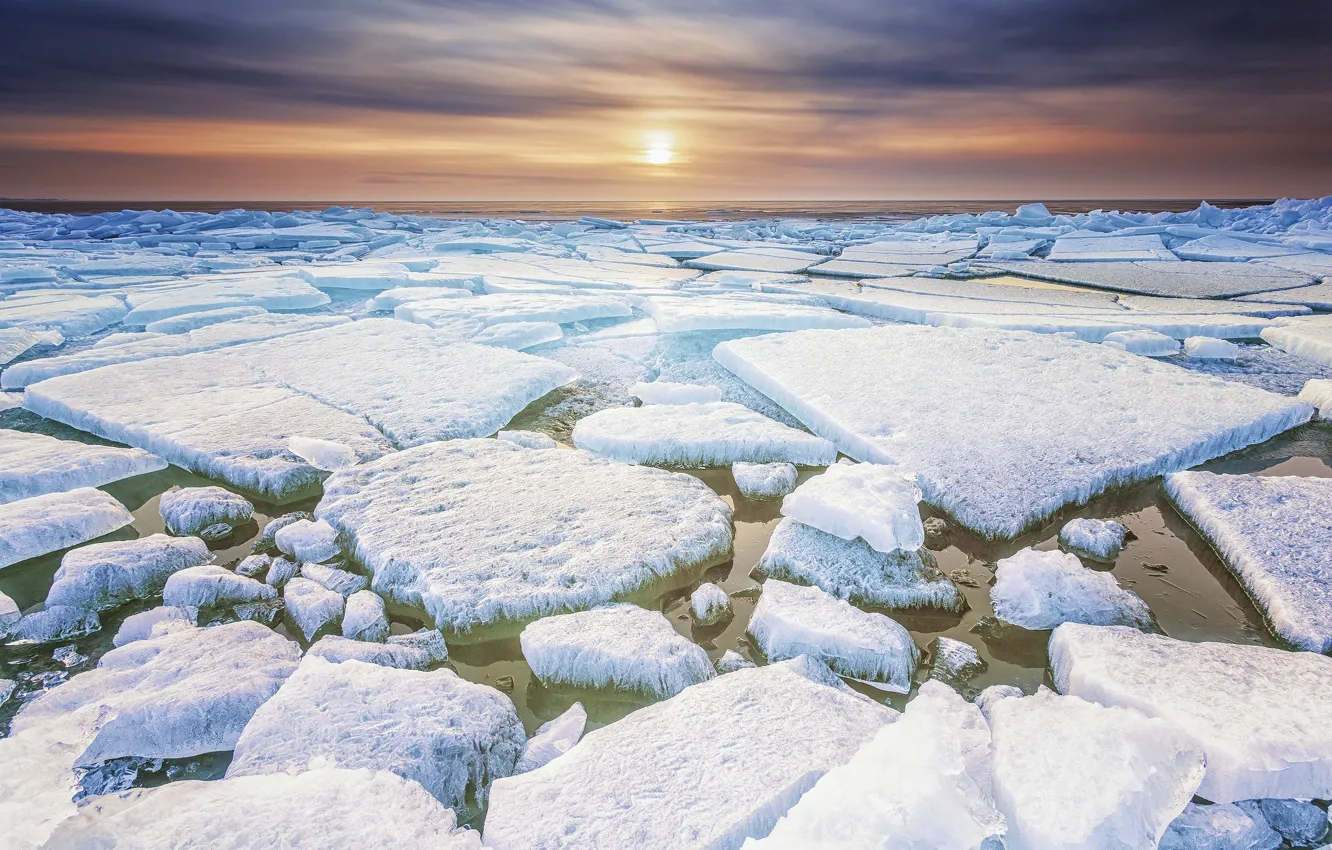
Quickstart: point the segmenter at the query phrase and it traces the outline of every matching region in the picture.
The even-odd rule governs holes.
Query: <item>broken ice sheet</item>
[[[84,487],[98,487],[118,480],[166,468],[166,461],[139,449],[113,447],[58,439],[41,434],[0,429],[0,504],[49,493],[66,491]]]

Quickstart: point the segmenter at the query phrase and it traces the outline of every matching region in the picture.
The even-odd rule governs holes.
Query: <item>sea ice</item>
[[[180,334],[211,325],[238,319],[244,319],[266,314],[265,308],[254,306],[238,306],[182,314],[148,323],[144,328],[145,332],[155,334]]]
[[[639,710],[614,723],[587,733],[577,746],[537,770],[499,780],[492,786],[484,836],[486,846],[495,850],[572,846],[597,847],[671,847],[680,850],[737,850],[747,837],[765,836],[776,822],[826,771],[846,761],[897,712],[853,692],[817,662],[802,658],[765,667],[740,670],[688,688],[673,698]]]
[[[1238,345],[1229,341],[1203,336],[1193,336],[1184,340],[1184,354],[1190,358],[1199,359],[1217,359],[1234,361],[1238,357],[1240,349]]]
[[[345,598],[364,590],[369,586],[369,579],[365,576],[357,574],[328,565],[315,563],[304,563],[301,568],[302,577],[312,580],[329,590],[337,592]]]
[[[1069,521],[1059,531],[1059,542],[1062,547],[1076,555],[1103,562],[1112,562],[1118,555],[1123,546],[1128,530],[1124,525],[1116,521],[1084,518],[1078,518]]]
[[[1272,436],[1307,420],[1312,410],[1303,403],[1096,345],[1027,333],[886,326],[867,330],[812,331],[747,338],[718,344],[713,357],[854,459],[914,468],[926,500],[973,530],[990,537],[1012,537],[1070,503],[1083,503],[1107,489],[1190,466]]]
[[[1190,643],[1122,627],[1099,627],[1068,623],[1057,628],[1049,644],[1050,667],[1058,690],[1106,705],[1130,707],[1171,722],[1195,739],[1206,753],[1207,771],[1197,795],[1217,803],[1258,798],[1327,798],[1332,795],[1332,703],[1323,696],[1332,688],[1332,659],[1318,654],[1215,642]]]
[[[487,327],[471,337],[469,341],[475,344],[507,348],[515,350],[523,350],[562,339],[564,335],[560,325],[553,322],[505,322]]]
[[[1311,802],[1289,799],[1260,799],[1242,802],[1238,805],[1258,818],[1264,819],[1272,829],[1297,847],[1310,847],[1320,845],[1329,830],[1329,818],[1324,810]]]
[[[484,806],[490,782],[511,773],[527,738],[510,698],[493,688],[465,681],[448,668],[429,672],[400,669],[350,660],[335,664],[318,657],[306,658],[278,692],[255,713],[238,740],[226,777],[297,772],[308,769],[313,758],[344,767],[386,770],[418,782],[446,806],[470,810]]]
[[[256,308],[264,310],[304,310],[328,304],[330,300],[328,296],[293,275],[267,273],[217,276],[191,279],[189,283],[160,293],[151,292],[145,297],[132,298],[133,309],[122,320],[127,327],[141,327],[192,314],[208,313],[223,309]],[[180,333],[181,329],[162,332]]]
[[[862,539],[877,551],[886,553],[898,550],[914,551],[924,545],[924,532],[918,506],[922,494],[914,473],[890,464],[844,462],[831,465],[823,474],[809,479],[783,499],[781,511],[784,516],[845,540]]]
[[[1125,292],[1171,297],[1226,298],[1300,287],[1312,282],[1310,275],[1260,264],[1203,262],[1182,260],[1175,262],[1145,261],[1078,262],[1074,263],[1032,260],[1013,262],[986,262],[987,267],[1027,277]]]
[[[84,487],[97,487],[126,478],[166,468],[166,461],[139,449],[113,447],[58,439],[41,434],[0,429],[0,504],[55,492],[66,491]]]
[[[0,300],[0,328],[26,328],[32,330],[56,330],[66,339],[94,333],[123,319],[128,311],[123,301],[111,295],[84,295],[58,292],[42,293],[33,292]]]
[[[538,619],[524,628],[520,637],[523,655],[542,684],[635,691],[663,698],[673,696],[689,686],[711,678],[716,674],[704,650],[680,634],[659,611],[650,611],[631,604],[619,604]]]
[[[9,637],[10,641],[43,644],[77,638],[101,630],[101,625],[97,612],[82,608],[67,606],[53,605],[26,615],[10,627]]]
[[[315,468],[324,471],[334,471],[351,466],[359,461],[354,448],[328,440],[292,435],[288,445],[291,452],[304,460]]]
[[[712,330],[741,330],[786,331],[813,328],[857,328],[870,326],[868,320],[827,308],[761,301],[725,296],[703,296],[695,298],[653,298],[648,300],[646,309],[663,333],[676,333]]]
[[[425,669],[437,660],[431,653],[418,647],[395,643],[362,641],[330,634],[322,637],[311,646],[306,655],[323,658],[333,663],[340,663],[347,660],[354,660],[403,669]]]
[[[65,554],[46,597],[46,605],[64,605],[99,611],[115,608],[134,599],[145,599],[160,594],[169,577],[180,570],[208,564],[214,559],[203,540],[192,537],[170,537],[161,533],[136,540],[95,544],[73,550]]]
[[[1075,262],[1137,261],[1174,261],[1179,259],[1166,248],[1158,234],[1130,235],[1090,235],[1078,232],[1058,236],[1049,255],[1050,261]]]
[[[274,588],[262,582],[236,574],[222,567],[214,565],[188,567],[174,572],[167,578],[162,592],[164,604],[168,606],[205,608],[230,606],[276,598],[277,593]]]
[[[246,523],[253,515],[253,505],[246,499],[218,486],[178,488],[163,493],[159,502],[159,511],[169,533],[176,535],[193,535],[210,526],[221,523],[234,527]]]
[[[703,625],[710,625],[729,618],[732,614],[732,606],[729,595],[717,584],[705,582],[693,591],[690,598],[690,611],[695,621]]]
[[[630,394],[640,399],[644,405],[659,404],[678,405],[700,403],[718,402],[722,400],[722,391],[719,387],[663,381],[635,383],[629,390]]]
[[[485,326],[514,322],[543,322],[561,324],[605,318],[628,317],[633,314],[628,300],[614,295],[567,295],[555,293],[502,293],[462,299],[437,299],[405,302],[393,310],[396,318],[437,328],[445,328],[459,322],[478,322]]]
[[[869,682],[891,692],[908,693],[920,653],[905,628],[882,614],[864,612],[816,587],[799,586],[774,579],[767,579],[747,629],[756,645],[770,661],[779,661],[807,654],[826,663],[835,674]]]
[[[312,641],[321,631],[336,626],[343,617],[345,602],[343,594],[328,589],[308,578],[294,577],[284,585],[283,596],[286,614],[299,630],[307,642]]]
[[[514,775],[525,773],[543,766],[566,752],[578,743],[583,734],[588,715],[581,703],[575,702],[569,709],[554,719],[541,725],[524,746],[522,753],[513,771]]]
[[[837,450],[829,441],[774,421],[739,404],[728,402],[662,404],[602,409],[579,420],[573,428],[572,441],[579,448],[601,456],[630,463],[685,468],[727,466],[738,461],[754,463],[791,463],[815,467],[833,462]]]
[[[729,554],[732,537],[730,508],[699,480],[687,475],[598,459],[580,451],[529,450],[498,439],[442,442],[402,452],[332,474],[316,512],[352,544],[356,558],[374,575],[373,589],[393,600],[425,608],[438,626],[461,630],[505,619],[519,621],[553,613],[597,605],[663,577]]]
[[[1159,850],[1275,850],[1282,845],[1282,837],[1272,829],[1261,815],[1255,817],[1244,809],[1234,804],[1201,805],[1190,802],[1183,812],[1169,826],[1160,841]]]
[[[1332,419],[1332,379],[1314,379],[1306,382],[1299,394],[1300,399],[1313,405],[1318,409],[1320,418],[1325,419]]]
[[[819,255],[800,251],[771,247],[755,247],[725,251],[687,260],[686,264],[691,267],[706,270],[732,270],[783,273],[801,272],[822,259]]]
[[[1051,629],[1066,622],[1103,626],[1122,625],[1145,629],[1155,628],[1151,611],[1138,595],[1120,587],[1112,574],[1085,568],[1075,555],[1054,551],[1041,551],[1027,548],[997,562],[995,582],[990,591],[996,618],[1032,630]]]
[[[21,610],[13,599],[0,590],[0,637],[4,636],[12,625],[22,618]]]
[[[767,500],[780,498],[788,494],[794,489],[798,476],[795,466],[790,463],[753,463],[738,461],[731,464],[732,474],[739,491],[744,498],[752,500]]]
[[[0,568],[7,567],[25,560],[88,542],[132,523],[133,515],[111,495],[96,489],[85,487],[65,492],[47,494],[0,505]]]
[[[931,660],[930,677],[951,687],[966,697],[978,696],[977,689],[970,684],[971,680],[988,669],[988,664],[970,644],[943,636],[939,636],[930,644]]]
[[[496,435],[497,439],[530,449],[554,449],[559,445],[555,440],[547,435],[536,432],[523,430],[501,430]]]
[[[1102,344],[1113,346],[1134,354],[1151,357],[1167,357],[1177,355],[1180,350],[1180,343],[1171,337],[1155,331],[1147,330],[1129,330],[1110,333],[1102,339]]]
[[[415,301],[449,298],[469,298],[473,294],[466,288],[447,288],[443,286],[422,285],[424,286],[405,286],[397,287],[379,293],[367,301],[367,309],[375,311],[391,311],[402,304]]]
[[[180,607],[163,605],[125,618],[113,639],[113,646],[119,647],[132,642],[160,636],[177,627],[184,628],[193,628],[197,621],[198,609],[193,607]]]
[[[1132,708],[1106,707],[1078,698],[1044,691],[1028,697],[1001,700],[990,708],[994,753],[994,796],[1009,825],[1008,844],[1034,850],[1076,847],[1154,849],[1170,823],[1186,808],[1204,775],[1203,752],[1189,736],[1166,721],[1147,717]]]
[[[1172,249],[1180,259],[1204,261],[1241,262],[1257,259],[1286,256],[1305,252],[1303,248],[1286,246],[1277,244],[1265,244],[1249,240],[1244,240],[1223,234],[1213,234],[1187,242]]]
[[[282,588],[292,578],[299,574],[301,565],[294,560],[281,557],[272,559],[269,565],[264,580],[266,584],[276,588]]]
[[[37,331],[24,328],[6,328],[0,330],[0,365],[5,365],[35,346],[45,344],[57,346],[62,344],[64,340],[63,336],[57,331]]]
[[[389,636],[389,625],[386,615],[383,599],[370,590],[362,590],[351,594],[346,601],[342,624],[342,633],[343,637],[361,641],[382,642]]]
[[[336,557],[340,551],[337,541],[337,532],[325,520],[316,521],[298,520],[276,531],[273,542],[282,553],[293,556],[300,563],[320,563]]]
[[[1310,317],[1289,319],[1281,326],[1267,328],[1261,332],[1262,339],[1272,345],[1286,352],[1326,366],[1332,366],[1332,316],[1319,315]]]
[[[1286,476],[1221,475],[1204,472],[1179,472],[1166,477],[1164,490],[1183,515],[1207,538],[1265,616],[1276,634],[1298,648],[1332,654],[1332,479]]]

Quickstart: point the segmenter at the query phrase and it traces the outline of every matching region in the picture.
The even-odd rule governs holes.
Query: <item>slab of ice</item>
[[[0,301],[0,328],[55,329],[65,338],[88,335],[124,319],[128,311],[123,301],[111,295],[83,295],[62,293],[46,295],[24,293],[23,297],[11,296]]]
[[[139,449],[120,448],[63,440],[40,434],[0,429],[0,504],[41,495],[87,487],[97,487],[126,478],[162,469],[167,465],[164,460]]]
[[[1325,281],[1318,284],[1285,290],[1278,292],[1270,292],[1239,298],[1239,302],[1257,301],[1304,306],[1321,311],[1332,311],[1332,281]],[[1326,277],[1332,277],[1332,256],[1321,255],[1328,258],[1329,268]]]
[[[1179,472],[1166,477],[1164,490],[1180,511],[1211,543],[1279,636],[1298,648],[1323,653],[1332,652],[1332,479],[1285,476],[1220,475],[1203,472]]]
[[[311,265],[300,267],[299,272],[302,278],[310,284],[321,289],[382,290],[397,287],[407,282],[407,268],[403,264],[391,262],[364,261],[331,265]]]
[[[144,328],[145,332],[156,334],[176,334],[185,333],[199,328],[232,320],[250,318],[268,313],[264,308],[253,306],[237,306],[182,314],[148,323]]]
[[[178,488],[163,493],[159,501],[159,512],[169,533],[176,535],[192,535],[214,524],[222,523],[233,527],[244,523],[250,519],[253,513],[253,505],[243,497],[219,487],[218,486]]]
[[[321,657],[333,663],[354,659],[359,661],[404,669],[425,669],[437,660],[428,652],[420,648],[401,644],[364,641],[333,635],[326,635],[314,643],[307,652],[307,656]]]
[[[719,675],[723,675],[743,669],[751,669],[757,666],[751,661],[733,650],[726,650],[714,665]]]
[[[780,248],[742,248],[736,250],[720,252],[688,260],[685,264],[693,268],[708,270],[732,270],[780,273],[802,272],[823,258],[819,256],[801,251],[784,250]]]
[[[370,590],[360,590],[347,597],[342,625],[343,637],[361,641],[382,642],[389,636],[389,625],[385,612],[384,600]]]
[[[325,494],[316,511],[352,543],[356,558],[374,574],[373,589],[394,600],[425,608],[438,626],[464,630],[503,619],[518,620],[600,604],[652,581],[728,554],[731,543],[731,509],[699,480],[691,476],[600,459],[579,451],[529,450],[497,439],[435,443],[332,474],[325,484]]]
[[[48,606],[39,611],[28,614],[10,627],[9,640],[20,642],[42,644],[75,639],[100,630],[102,625],[96,612],[88,609],[66,606]]]
[[[781,498],[789,493],[794,489],[798,476],[795,466],[790,463],[753,463],[739,461],[732,463],[732,475],[742,496],[751,500],[763,500]]]
[[[6,328],[0,330],[0,365],[7,364],[36,345],[45,344],[58,346],[63,343],[64,337],[57,331],[37,331],[24,328]]]
[[[289,580],[282,591],[286,615],[298,628],[306,641],[310,642],[322,631],[337,625],[343,617],[345,602],[343,594],[328,589],[308,578],[298,577]]]
[[[506,322],[487,327],[471,337],[470,341],[475,344],[501,347],[517,350],[522,350],[562,339],[564,334],[559,324],[552,322]]]
[[[1286,352],[1326,366],[1332,366],[1332,316],[1319,316],[1290,319],[1282,326],[1268,328],[1262,331],[1261,336],[1264,341]]]
[[[1070,503],[1082,503],[1107,489],[1187,467],[1265,439],[1307,420],[1313,411],[1304,403],[1180,370],[1174,366],[1067,339],[1014,332],[887,327],[868,330],[812,331],[723,342],[714,349],[715,359],[850,456],[863,461],[898,464],[915,470],[926,501],[949,512],[967,527],[990,537],[1011,537]]]
[[[1006,832],[1005,818],[995,809],[991,785],[991,749],[989,729],[980,711],[940,682],[926,682],[899,720],[886,726],[848,762],[827,772],[776,825],[765,839],[746,842],[746,848],[805,850],[876,850],[880,848],[932,848],[958,850],[987,846]]]
[[[132,642],[160,636],[176,628],[193,628],[197,621],[198,609],[193,607],[160,606],[126,617],[113,638],[113,646],[119,647]]]
[[[561,324],[604,318],[628,317],[633,313],[629,302],[620,297],[609,295],[566,295],[551,293],[505,293],[462,299],[440,299],[406,302],[394,309],[395,318],[438,328],[461,322],[478,322],[485,326],[513,322],[541,322]]]
[[[1299,398],[1315,406],[1318,410],[1321,418],[1326,419],[1332,419],[1332,379],[1314,379],[1306,382],[1299,394]]]
[[[279,557],[273,559],[269,565],[264,579],[265,583],[276,588],[282,588],[292,578],[300,573],[300,564],[291,559]]]
[[[1228,341],[1204,336],[1194,336],[1187,338],[1184,342],[1184,352],[1186,356],[1197,359],[1210,359],[1235,360],[1239,354],[1239,346]]]
[[[777,525],[757,566],[761,574],[784,581],[814,585],[836,597],[862,605],[900,609],[928,608],[961,613],[966,607],[965,596],[939,569],[933,555],[926,550],[879,552],[860,539],[846,540],[787,518]]]
[[[74,850],[92,845],[165,848],[208,847],[220,850],[266,847],[312,850],[333,846],[427,848],[434,850],[482,850],[478,832],[456,828],[456,816],[417,784],[387,772],[324,767],[296,775],[280,774],[211,781],[184,781],[100,798],[60,825],[45,846],[53,850]]]
[[[601,456],[630,463],[689,468],[727,466],[735,462],[768,463],[784,462],[810,466],[830,464],[836,457],[836,448],[829,441],[774,421],[739,404],[727,401],[670,405],[610,408],[593,413],[577,422],[571,435],[575,446]]]
[[[523,430],[501,430],[496,435],[497,439],[530,449],[554,449],[559,445],[555,440],[547,435],[536,432]]]
[[[335,664],[318,657],[308,657],[248,723],[235,748],[227,778],[308,770],[312,759],[324,759],[341,767],[385,770],[418,782],[446,806],[471,810],[484,805],[490,782],[511,773],[527,738],[510,698],[492,688],[463,680],[448,668],[429,672],[400,669],[350,660]]]
[[[1254,242],[1222,234],[1213,234],[1187,242],[1173,249],[1175,254],[1182,259],[1205,261],[1244,262],[1251,260],[1292,255],[1306,252],[1304,248]]]
[[[369,586],[369,579],[364,576],[324,564],[310,563],[304,563],[301,568],[302,577],[312,580],[329,590],[334,591],[346,598],[364,590]]]
[[[379,311],[391,311],[408,302],[451,298],[468,298],[472,294],[467,288],[450,288],[439,286],[402,286],[384,291],[367,301],[367,309]]]
[[[831,465],[823,474],[809,479],[783,499],[781,513],[803,524],[846,540],[862,539],[878,552],[913,551],[924,545],[924,531],[918,508],[922,495],[913,473],[889,464],[860,463],[839,463]]]
[[[1102,339],[1102,344],[1114,346],[1133,354],[1151,357],[1167,357],[1177,355],[1180,350],[1180,343],[1171,337],[1155,331],[1147,330],[1130,330],[1109,333]]]
[[[277,311],[310,309],[330,303],[330,297],[294,275],[259,274],[255,275],[220,276],[191,279],[188,284],[133,299],[133,309],[122,318],[127,327],[141,327],[188,314],[231,308],[251,307]],[[177,333],[181,331],[163,331]]]
[[[647,301],[646,309],[664,334],[710,330],[734,330],[743,329],[773,331],[783,331],[813,328],[849,328],[866,327],[870,324],[864,319],[827,308],[770,302],[723,296],[704,296],[695,298],[652,298]]]
[[[644,405],[657,404],[679,405],[684,404],[717,402],[722,400],[722,392],[720,387],[662,381],[636,383],[630,389],[630,393],[641,400]]]
[[[1202,805],[1191,803],[1185,807],[1184,812],[1173,821],[1162,837],[1159,846],[1160,850],[1275,850],[1282,845],[1282,837],[1270,827],[1260,814],[1255,816],[1235,804]]]
[[[1116,521],[1084,518],[1071,520],[1061,528],[1059,534],[1059,542],[1062,547],[1076,555],[1106,562],[1114,561],[1122,548],[1127,534],[1126,526]]]
[[[1167,249],[1158,234],[1131,235],[1091,235],[1076,232],[1059,236],[1055,241],[1049,255],[1050,261],[1075,262],[1131,261],[1174,261],[1179,259]]]
[[[1171,297],[1224,298],[1301,287],[1313,282],[1309,275],[1264,264],[1203,262],[1182,260],[1177,262],[1087,262],[1067,263],[1034,260],[1030,261],[986,262],[987,267],[1027,277],[1119,291]]]
[[[524,746],[522,753],[513,771],[515,775],[528,772],[543,766],[571,749],[581,739],[588,715],[580,702],[575,702],[569,709],[554,719],[541,725]]]
[[[1290,799],[1261,799],[1243,802],[1238,805],[1258,818],[1265,819],[1269,826],[1296,847],[1310,847],[1322,844],[1330,828],[1328,814],[1313,802]]]
[[[62,267],[70,274],[83,279],[114,276],[167,275],[178,274],[194,267],[194,261],[187,257],[175,257],[144,253],[146,254],[128,254],[68,264]]]
[[[317,469],[324,471],[335,471],[355,464],[358,460],[355,451],[350,447],[332,441],[293,435],[290,439],[288,446],[292,453],[305,460]]]
[[[337,542],[337,532],[326,522],[322,520],[316,521],[298,520],[276,531],[273,542],[281,552],[295,557],[300,563],[321,563],[337,556],[340,552]]]
[[[846,761],[897,712],[852,692],[818,663],[803,658],[761,668],[743,669],[688,688],[671,699],[643,708],[608,726],[588,732],[578,745],[540,769],[497,781],[492,787],[484,837],[487,848],[506,850],[566,846],[575,836],[579,845],[591,847],[672,847],[681,850],[737,850],[747,837],[767,835],[775,821],[829,769]]]
[[[1010,844],[1034,850],[1075,847],[1154,849],[1170,823],[1185,809],[1204,776],[1203,752],[1189,736],[1166,721],[1146,717],[1134,709],[1102,706],[1074,697],[1043,691],[1032,696],[998,701],[989,711],[994,751],[994,796],[1008,823]]]
[[[1332,793],[1332,702],[1323,697],[1332,685],[1332,658],[1312,653],[1219,643],[1189,643],[1124,627],[1096,627],[1070,623],[1058,627],[1051,639],[1049,651],[1054,680],[1058,690],[1106,705],[1131,707],[1174,724],[1194,738],[1206,753],[1207,773],[1197,795],[1217,803],[1256,798],[1328,798]]]
[[[840,675],[870,682],[885,690],[907,694],[920,652],[904,627],[882,614],[864,612],[816,587],[799,586],[774,579],[767,579],[747,629],[756,645],[771,662],[807,655],[821,660],[834,672]]]
[[[133,520],[132,514],[112,496],[100,490],[84,487],[65,492],[42,495],[0,505],[0,568],[7,567],[25,560],[88,542],[130,524]]]
[[[22,618],[21,610],[12,598],[3,592],[0,592],[0,638],[4,635],[12,625]]]
[[[523,655],[542,684],[635,691],[663,698],[673,696],[685,688],[713,677],[716,673],[704,650],[680,634],[659,611],[649,611],[629,603],[542,618],[524,627],[520,637]]]
[[[690,612],[696,622],[705,625],[710,625],[728,618],[732,615],[732,607],[729,595],[717,584],[707,582],[702,584],[691,593],[690,602]]]
[[[1154,619],[1145,602],[1133,592],[1120,587],[1111,573],[1087,569],[1075,555],[1054,551],[1041,551],[1027,548],[997,562],[995,582],[990,591],[995,614],[1000,619],[1031,630],[1051,629],[1067,621],[1101,626],[1118,625],[1147,629],[1154,628]]]
[[[137,540],[94,544],[70,551],[62,559],[46,598],[46,606],[62,605],[100,611],[117,607],[134,599],[145,599],[159,594],[170,576],[179,570],[208,564],[214,559],[203,540],[194,537],[174,538],[159,533]]]
[[[174,572],[166,579],[163,591],[163,601],[165,605],[176,607],[219,607],[276,598],[277,592],[273,587],[253,579],[238,575],[222,567],[214,565],[203,565],[184,568]]]

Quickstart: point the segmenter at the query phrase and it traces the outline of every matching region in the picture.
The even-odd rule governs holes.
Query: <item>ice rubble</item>
[[[325,521],[298,520],[276,531],[273,544],[282,552],[292,556],[300,563],[321,563],[337,556],[340,552],[337,542],[337,532]]]
[[[1326,366],[1332,366],[1332,316],[1320,315],[1306,318],[1288,319],[1282,326],[1270,327],[1262,331],[1261,336],[1264,341],[1286,352]]]
[[[144,332],[154,334],[180,334],[218,323],[264,315],[268,312],[263,307],[249,306],[237,306],[185,313],[151,322],[144,326]]]
[[[1071,622],[1102,626],[1119,625],[1148,629],[1155,628],[1151,611],[1138,595],[1120,587],[1111,573],[1087,569],[1074,554],[1027,548],[997,562],[995,583],[989,590],[996,618],[1031,630],[1052,629],[1064,622]]]
[[[927,847],[942,850],[975,850],[1002,836],[1006,829],[1004,817],[995,809],[992,791],[990,730],[981,712],[940,682],[926,682],[898,721],[885,726],[846,763],[829,770],[781,819],[766,838],[744,844],[754,850],[814,850],[821,848],[844,850]]]
[[[913,473],[890,464],[844,462],[831,465],[823,474],[810,478],[783,499],[781,510],[783,515],[803,524],[846,540],[862,539],[878,552],[890,553],[899,550],[914,551],[924,545],[924,530],[918,507],[922,494]]]
[[[1133,708],[1105,707],[1077,698],[1044,691],[1032,696],[998,701],[990,710],[994,758],[994,797],[1008,824],[1008,843],[1032,850],[1078,847],[1154,849],[1168,826],[1188,805],[1204,776],[1204,753],[1189,736],[1168,722],[1144,716]]]
[[[602,409],[577,421],[571,435],[575,446],[597,455],[628,463],[687,468],[727,466],[738,461],[754,463],[791,463],[809,466],[827,465],[836,458],[836,447],[825,439],[788,427],[731,401],[681,404],[660,404]]]
[[[353,660],[336,663],[310,656],[254,715],[239,738],[227,778],[306,770],[314,758],[344,767],[386,770],[416,781],[448,807],[471,809],[484,805],[491,781],[511,773],[527,738],[510,699],[493,688],[466,681],[447,668],[429,672],[400,669]]]
[[[814,585],[834,596],[857,604],[898,609],[926,608],[961,613],[966,607],[966,601],[959,589],[939,570],[932,554],[925,550],[879,552],[860,539],[845,540],[786,517],[777,525],[756,568],[761,575],[789,582]]]
[[[520,635],[523,657],[542,684],[635,691],[663,698],[671,697],[691,685],[712,678],[716,673],[704,650],[676,631],[659,611],[650,611],[631,604],[620,604],[539,619],[525,627]]]
[[[1272,829],[1261,815],[1255,816],[1235,804],[1202,805],[1191,803],[1170,825],[1162,837],[1159,846],[1160,850],[1275,850],[1282,845],[1282,837]]]
[[[313,563],[303,563],[301,569],[301,576],[314,581],[329,590],[337,592],[345,598],[366,589],[369,585],[369,579],[365,576],[354,573],[329,565]]]
[[[169,606],[163,605],[126,617],[113,639],[113,646],[118,647],[136,641],[164,635],[178,628],[186,629],[194,627],[197,622],[198,608]]]
[[[425,608],[437,626],[463,630],[504,619],[517,620],[598,605],[657,579],[728,554],[731,546],[731,509],[699,480],[686,475],[599,459],[580,451],[529,450],[497,439],[438,443],[402,452],[334,474],[325,482],[325,494],[316,511],[353,545],[355,557],[374,575],[373,588],[390,599]]]
[[[767,579],[747,628],[758,648],[771,662],[807,655],[825,662],[832,671],[840,675],[872,683],[885,690],[907,694],[920,653],[905,628],[882,614],[864,612],[816,587],[799,586],[774,579]]]
[[[484,836],[485,845],[493,850],[519,850],[566,845],[574,833],[582,846],[737,850],[747,837],[761,837],[826,771],[846,761],[897,712],[852,692],[817,662],[804,658],[760,668],[742,669],[685,689],[677,696],[639,710],[614,723],[587,733],[577,746],[537,770],[499,780],[492,786]]]
[[[111,609],[134,599],[144,599],[160,594],[168,578],[178,570],[207,564],[214,560],[205,543],[196,537],[174,538],[159,533],[145,538],[129,541],[94,544],[70,551],[63,557],[46,597],[46,606],[62,605],[100,611]]]
[[[168,466],[164,460],[141,450],[105,446],[58,439],[41,434],[0,429],[0,504],[50,493],[89,487],[97,487],[126,478],[162,469]]]
[[[1198,359],[1208,359],[1235,360],[1239,353],[1239,346],[1228,341],[1204,336],[1193,336],[1184,340],[1184,352],[1187,357]]]
[[[633,313],[628,301],[615,295],[569,295],[553,293],[504,293],[468,298],[452,298],[412,301],[406,302],[395,308],[394,315],[399,319],[443,329],[460,322],[473,322],[486,326],[515,322],[540,322],[562,324],[604,318],[627,317]]]
[[[926,501],[949,512],[966,527],[990,537],[1011,537],[1070,503],[1083,503],[1106,489],[1183,468],[1268,438],[1309,419],[1309,405],[1250,388],[1188,373],[1166,364],[1062,338],[1001,331],[885,327],[866,330],[810,331],[722,342],[713,352],[716,360],[861,462],[896,463],[915,470]],[[1070,466],[1067,457],[1088,459]]]
[[[45,846],[51,850],[73,850],[94,844],[111,846],[174,847],[208,847],[214,850],[243,850],[258,847],[281,847],[290,850],[317,850],[331,846],[430,848],[434,850],[482,850],[478,832],[457,828],[455,814],[427,793],[420,785],[384,771],[352,770],[328,766],[295,775],[279,774],[212,781],[185,781],[103,797],[60,824]]]
[[[1306,382],[1299,394],[1299,398],[1313,405],[1318,409],[1320,417],[1324,419],[1332,419],[1332,380],[1326,379],[1317,379]]]
[[[663,333],[677,333],[713,330],[740,330],[787,331],[814,328],[856,328],[869,326],[868,320],[827,308],[777,302],[759,301],[727,296],[702,296],[695,298],[649,298],[646,309]]]
[[[162,592],[164,604],[168,606],[205,608],[228,606],[276,598],[276,590],[267,584],[242,576],[217,565],[204,565],[187,567],[174,572],[166,579]]]
[[[531,449],[554,449],[559,445],[555,440],[547,435],[536,432],[523,430],[500,430],[496,435],[497,439],[515,444],[521,447]]]
[[[1109,706],[1126,706],[1173,723],[1197,741],[1206,754],[1207,771],[1197,795],[1217,803],[1258,798],[1328,798],[1332,793],[1332,702],[1323,697],[1332,685],[1332,659],[1318,654],[1212,642],[1189,643],[1124,627],[1098,627],[1069,623],[1056,628],[1049,645],[1051,669],[1058,690]]]
[[[1132,330],[1130,331],[1118,331],[1107,334],[1102,341],[1102,344],[1119,348],[1133,354],[1151,357],[1169,357],[1178,354],[1180,350],[1180,343],[1171,337],[1155,331],[1147,330]]]
[[[285,613],[308,643],[322,632],[339,624],[344,614],[345,600],[342,594],[305,577],[295,577],[286,582],[283,591]]]
[[[718,402],[722,400],[722,391],[720,387],[662,381],[640,382],[629,388],[630,394],[636,396],[646,405],[656,404],[679,405],[685,404]]]
[[[729,618],[732,614],[732,606],[730,598],[726,591],[717,584],[706,582],[695,589],[690,595],[690,611],[695,621],[702,625],[711,625]]]
[[[732,476],[741,495],[750,500],[765,500],[781,498],[788,494],[794,489],[798,476],[795,466],[790,463],[755,463],[736,461],[731,464]]]
[[[580,702],[575,702],[570,708],[556,718],[541,725],[524,746],[522,753],[513,771],[515,775],[528,772],[541,767],[567,752],[582,738],[588,714]]]
[[[1285,476],[1220,475],[1204,472],[1179,472],[1166,477],[1164,490],[1183,515],[1208,539],[1271,625],[1274,632],[1292,645],[1313,652],[1332,653],[1332,479]]]
[[[1069,521],[1061,527],[1058,537],[1060,546],[1076,555],[1104,562],[1111,562],[1117,557],[1123,546],[1128,530],[1124,525],[1116,521],[1087,518],[1078,518]]]
[[[335,471],[355,464],[358,460],[355,450],[348,446],[328,440],[293,435],[287,444],[291,452],[304,460],[312,466],[322,471]]]
[[[389,626],[382,598],[368,590],[361,590],[351,594],[346,600],[342,624],[342,636],[351,639],[370,642],[382,642],[389,636]]]
[[[64,492],[46,494],[0,505],[0,568],[93,540],[130,524],[133,520],[132,514],[112,496],[88,486]]]

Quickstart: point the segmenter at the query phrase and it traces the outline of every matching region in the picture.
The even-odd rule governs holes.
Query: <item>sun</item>
[[[670,165],[675,159],[673,135],[667,132],[649,132],[646,137],[646,146],[643,153],[643,160],[648,164],[658,166]]]

